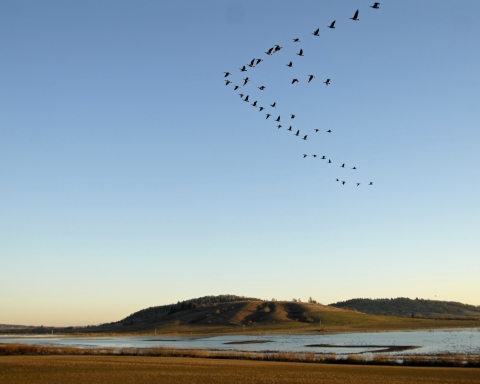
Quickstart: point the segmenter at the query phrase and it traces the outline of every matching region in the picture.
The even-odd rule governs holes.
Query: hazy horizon
[[[138,310],[212,294],[234,294],[271,299],[312,298],[324,304],[356,298],[415,297],[480,305],[479,167],[480,119],[480,51],[478,47],[480,1],[382,1],[378,10],[370,8],[374,1],[208,1],[198,2],[61,1],[29,2],[0,2],[0,39],[3,51],[0,86],[0,324],[88,325],[118,320]],[[286,130],[290,124],[309,135],[305,142]],[[282,116],[282,129],[264,116],[270,111]],[[238,68],[259,57],[265,61],[243,73]],[[270,109],[262,112],[249,105],[256,99]],[[264,53],[277,43],[284,48],[270,57]],[[247,75],[252,81],[236,92],[232,90]],[[231,71],[233,83],[225,87],[225,71]],[[330,165],[311,154],[326,155],[334,162]],[[242,102],[237,93],[250,94],[251,103]],[[359,8],[359,21],[349,20]],[[308,74],[316,75],[311,84],[306,82]],[[306,57],[294,55],[302,47]],[[336,19],[336,29],[326,28]],[[347,180],[345,187],[334,180]],[[319,27],[320,37],[311,35]],[[302,81],[291,85],[294,76]]]

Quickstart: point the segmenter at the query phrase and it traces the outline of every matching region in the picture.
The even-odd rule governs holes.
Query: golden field
[[[436,383],[440,384],[457,383],[480,383],[480,371],[476,369],[454,368],[394,367],[295,363],[191,358],[109,356],[1,356],[0,361],[0,383],[86,383],[90,384],[103,383],[107,384],[112,383],[199,383],[270,383],[355,383],[359,384],[390,383],[394,384],[409,383]]]

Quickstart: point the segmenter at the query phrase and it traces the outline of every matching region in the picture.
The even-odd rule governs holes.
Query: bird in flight
[[[243,73],[243,71],[247,71],[246,67],[244,65],[243,67],[239,69],[242,71]]]
[[[322,156],[321,160],[322,159],[326,159],[326,156]]]
[[[289,64],[286,64],[287,66],[291,68],[292,66],[293,68],[293,64],[290,60]]]
[[[274,53],[282,49],[282,46],[278,45],[276,45],[274,49]]]
[[[309,135],[305,135],[303,138],[303,140],[307,140],[307,136]]]
[[[375,2],[373,6],[369,6],[374,9],[379,9],[379,7],[380,3],[376,2]]]
[[[243,98],[244,94],[242,93],[239,94],[240,98]]]
[[[278,116],[276,120],[278,122],[282,121],[280,120],[280,116]]]
[[[345,168],[345,164],[344,163],[340,166],[343,168]]]
[[[265,86],[261,86],[257,88],[261,90],[263,90],[261,91],[265,90]]]
[[[268,55],[271,55],[274,49],[275,48],[271,48],[266,52],[264,52]]]
[[[296,78],[295,77],[292,81],[292,84],[296,83],[294,82],[298,82],[300,81]]]
[[[256,59],[256,65],[257,65],[264,60],[260,58],[258,59]]]
[[[262,111],[264,108],[265,107],[259,107],[259,111]]]
[[[319,36],[319,28],[312,33],[314,36]]]
[[[292,131],[292,127],[291,125],[288,129],[288,131]]]
[[[339,182],[339,179],[337,177],[336,181]]]
[[[345,185],[346,182],[344,181],[342,181],[342,185]]]
[[[249,96],[250,95],[247,95],[244,100],[246,102],[250,101],[248,100]]]
[[[294,42],[300,42],[300,39],[298,38],[293,39]]]
[[[349,18],[352,20],[356,21],[360,20],[358,18],[359,11],[358,9],[355,13],[353,18]]]
[[[229,72],[224,72],[225,74],[224,78],[225,77],[227,77],[231,75],[231,73]]]
[[[335,22],[337,21],[333,21],[330,25],[331,26],[327,26],[330,27],[328,28],[335,29]]]
[[[325,132],[330,133],[332,132],[332,131],[330,129]]]
[[[277,127],[279,130],[282,126],[283,125],[278,125]]]
[[[308,82],[309,84],[314,77],[315,79],[315,76],[313,75],[309,75]]]
[[[295,114],[291,114],[291,119],[293,119],[297,116]]]
[[[266,114],[266,119],[268,119],[271,115],[270,114]]]
[[[299,131],[298,129],[295,135],[295,136],[299,136],[300,129]]]
[[[276,108],[276,103],[275,101],[272,105],[271,103],[271,107]]]
[[[250,80],[247,76],[244,80],[243,86],[245,86]]]
[[[227,86],[230,82],[231,84],[231,81],[229,80],[225,80]]]
[[[234,90],[236,90],[240,88],[240,86],[236,85],[235,84]]]
[[[255,107],[257,107],[257,101],[254,101],[253,105],[252,103],[251,105]]]
[[[327,79],[324,83],[328,86],[330,83],[330,79]]]
[[[330,159],[329,158],[328,163],[332,163]]]
[[[373,185],[373,182],[370,182],[369,185]]]
[[[315,132],[319,132],[319,129],[315,129]]]
[[[307,154],[303,154],[303,158],[306,158],[308,155]]]
[[[351,168],[354,170],[356,170],[356,167]]]
[[[316,158],[318,156],[315,154],[311,156],[315,157],[313,158]]]
[[[255,64],[255,59],[251,60],[250,64],[247,65],[252,68],[255,66],[254,62]]]
[[[302,56],[304,56],[303,51],[303,49],[300,49],[299,53],[297,53],[297,55]]]
[[[358,187],[361,183],[356,183]]]

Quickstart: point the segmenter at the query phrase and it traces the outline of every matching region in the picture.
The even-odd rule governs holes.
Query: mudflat
[[[456,383],[480,383],[480,370],[473,368],[432,368],[338,365],[229,360],[224,360],[193,358],[133,357],[117,356],[2,356],[0,360],[0,383],[86,383],[90,384],[147,383],[243,383],[354,383],[358,384],[409,383]]]

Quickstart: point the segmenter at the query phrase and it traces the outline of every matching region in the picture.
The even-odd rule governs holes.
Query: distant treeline
[[[330,305],[335,307],[354,310],[366,313],[380,315],[387,315],[413,317],[447,318],[476,317],[480,317],[480,307],[456,302],[443,301],[419,299],[413,299],[401,297],[397,298],[386,298],[376,299],[358,298],[331,304]]]
[[[221,303],[254,300],[256,301],[261,299],[242,296],[232,295],[228,295],[206,296],[187,300],[167,305],[151,307],[138,311],[128,316],[121,321],[123,324],[128,325],[141,321],[152,321],[161,319],[168,315],[182,311],[193,309],[202,306],[213,306]]]

